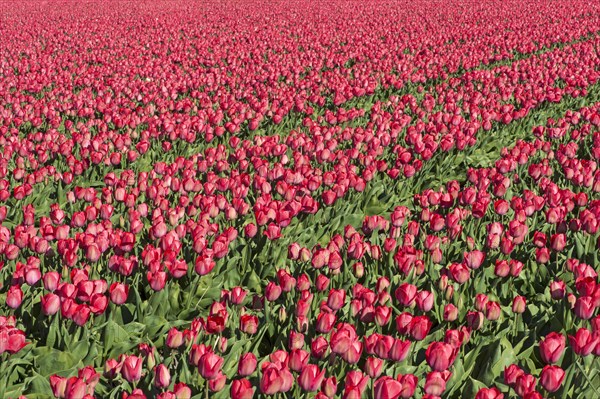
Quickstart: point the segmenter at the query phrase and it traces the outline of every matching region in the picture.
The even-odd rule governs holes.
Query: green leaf
[[[37,366],[36,368],[41,376],[46,377],[55,374],[66,376],[77,369],[77,367],[80,363],[79,358],[72,354],[67,352],[63,352],[52,348],[44,347],[40,347],[33,349],[35,360]]]

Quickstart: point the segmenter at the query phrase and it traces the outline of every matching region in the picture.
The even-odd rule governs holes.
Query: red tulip
[[[513,388],[518,395],[522,397],[531,392],[535,390],[536,382],[535,377],[529,374],[521,374],[516,380]]]
[[[513,300],[512,309],[513,313],[515,313],[520,314],[525,312],[526,308],[526,298],[522,296],[516,296]]]
[[[586,356],[592,353],[600,340],[600,337],[593,335],[588,329],[584,328],[580,328],[574,336],[569,335],[569,340],[572,348],[574,352],[578,355],[582,356]]]
[[[83,398],[86,394],[87,387],[84,381],[76,377],[67,378],[67,382],[65,390],[65,399],[74,399]]]
[[[269,282],[266,287],[265,290],[265,297],[268,301],[272,302],[278,299],[282,292],[282,290],[280,286],[272,282]]]
[[[370,376],[372,378],[377,378],[381,374],[383,365],[383,360],[380,359],[375,357],[368,357],[365,363],[365,370],[366,374]]]
[[[576,299],[574,310],[575,314],[581,319],[587,320],[591,318],[595,311],[596,306],[595,305],[595,301],[592,297],[588,296],[583,296]]]
[[[222,366],[224,362],[223,358],[211,352],[206,352],[200,359],[198,365],[198,370],[200,374],[204,379],[209,380],[216,379],[219,375]]]
[[[416,296],[416,302],[419,309],[420,310],[424,312],[428,312],[433,308],[434,302],[434,296],[431,292],[423,290],[419,292]]]
[[[333,327],[334,323],[335,323],[336,319],[335,315],[331,313],[324,313],[322,312],[317,315],[317,319],[315,327],[315,330],[320,333],[329,333]]]
[[[321,385],[321,393],[323,394],[322,399],[328,398],[332,398],[335,394],[337,390],[337,381],[335,377],[330,377],[324,379]]]
[[[311,341],[311,355],[316,358],[320,359],[324,358],[327,354],[329,347],[330,343],[326,339],[321,336],[318,336]],[[337,350],[342,351],[347,342],[349,346],[350,340],[346,341],[342,339],[336,343]],[[331,342],[333,346],[333,335]],[[341,352],[335,352],[338,353],[343,353]]]
[[[341,309],[345,303],[346,293],[344,289],[332,289],[329,294],[327,304],[331,309],[335,311]]]
[[[41,304],[43,313],[48,316],[56,314],[60,309],[60,299],[57,294],[49,293],[41,297]]]
[[[231,293],[230,300],[233,305],[241,305],[243,302],[248,292],[241,287],[234,287],[231,291]]]
[[[6,298],[6,305],[11,308],[15,309],[19,308],[22,302],[23,298],[23,293],[19,285],[12,285],[8,290]]]
[[[550,290],[552,298],[553,299],[557,300],[561,299],[565,296],[566,292],[566,285],[564,281],[555,281],[551,282],[550,286]]]
[[[427,394],[437,396],[441,396],[446,389],[446,384],[451,374],[449,371],[440,372],[438,371],[433,371],[427,374],[424,389]]]
[[[453,363],[457,354],[456,348],[455,348],[448,344],[441,342],[432,342],[428,347],[425,354],[427,362],[432,369],[436,371],[443,371],[447,370],[449,366]]]
[[[294,371],[299,372],[303,370],[303,369],[308,363],[310,357],[309,353],[301,349],[295,349],[290,352],[289,359],[289,368]]]
[[[188,386],[183,383],[176,383],[174,387],[173,391],[175,395],[176,399],[190,399],[192,394],[191,390]],[[242,399],[251,399],[251,397],[252,396],[244,398],[239,398]],[[233,398],[233,393],[232,396]]]
[[[489,301],[489,298],[484,294],[477,294],[475,300],[475,307],[477,310],[482,312],[485,311],[487,305]]]
[[[463,256],[465,265],[471,269],[478,269],[482,264],[485,258],[485,253],[481,251],[475,250],[476,251],[469,252],[465,252]]]
[[[325,370],[319,371],[319,369],[316,365],[308,364],[302,370],[298,379],[298,382],[300,386],[304,391],[313,392],[319,389],[324,378]]]
[[[242,379],[238,380],[234,380],[231,385],[230,395],[232,399],[252,399],[254,395],[254,390],[251,383],[246,379]]]
[[[218,392],[222,390],[224,387],[227,379],[225,375],[220,371],[219,371],[216,376],[215,378],[208,380],[208,384],[210,391],[214,392]]]
[[[121,371],[122,375],[127,381],[132,383],[141,379],[142,367],[143,363],[143,359],[140,357],[130,355],[125,357]]]
[[[57,375],[51,375],[49,379],[50,379],[50,383],[53,394],[56,398],[64,398],[65,396],[67,384],[67,378],[61,377]]]
[[[458,317],[458,309],[452,304],[447,304],[446,306],[445,304],[443,316],[444,320],[450,322],[455,321]]]
[[[427,316],[416,316],[411,319],[408,329],[410,336],[415,340],[419,341],[425,339],[431,329],[432,323]]]
[[[374,399],[396,399],[400,398],[401,393],[402,389],[402,384],[398,381],[390,377],[386,376],[375,381],[374,388]]]
[[[466,317],[468,326],[474,330],[479,330],[483,325],[484,320],[484,316],[482,312],[480,312],[468,311]]]
[[[0,326],[0,353],[8,352],[12,354],[16,353],[28,344],[25,341],[25,333],[17,328],[10,326]]]
[[[184,339],[183,332],[179,331],[176,327],[172,327],[168,332],[165,343],[169,348],[177,348],[184,344]]]
[[[389,359],[394,361],[399,362],[403,361],[408,355],[410,348],[410,341],[404,341],[400,339],[394,339],[393,344],[388,353]]]
[[[503,399],[504,395],[497,388],[493,387],[494,388],[481,388],[477,393],[475,397],[475,399]]]
[[[52,271],[44,274],[44,276],[42,277],[45,289],[52,292],[56,290],[60,281],[60,274],[57,272]]]
[[[553,234],[551,237],[551,248],[555,251],[560,252],[565,248],[566,244],[566,235],[564,234]]]
[[[416,297],[417,293],[417,287],[411,284],[403,283],[396,289],[395,294],[396,299],[405,307],[412,307],[415,302]]]
[[[564,352],[566,341],[565,336],[561,334],[555,332],[551,332],[540,342],[539,347],[540,352],[540,356],[543,361],[548,364],[558,363],[559,360]]]
[[[543,369],[540,376],[540,382],[543,387],[549,392],[556,392],[561,386],[565,376],[565,371],[557,366],[550,365],[546,365]]]
[[[79,326],[82,326],[86,324],[89,319],[91,312],[91,310],[89,306],[83,305],[73,305],[72,308],[74,308],[72,318],[75,323]]]
[[[498,320],[500,316],[502,311],[499,304],[497,302],[489,301],[486,305],[486,318],[491,321]]]
[[[240,331],[244,332],[248,334],[256,334],[256,333],[258,329],[258,317],[253,315],[251,315],[245,314],[247,315],[242,315],[240,318]]]
[[[168,368],[163,364],[159,364],[154,371],[154,385],[159,388],[166,388],[169,386],[171,377]]]
[[[272,395],[279,392],[286,392],[291,388],[293,381],[291,374],[286,368],[278,366],[272,363],[263,363],[262,376],[260,382],[260,386],[261,392],[268,395]]]
[[[127,301],[128,294],[129,290],[129,286],[121,283],[116,282],[111,285],[109,290],[110,294],[110,298],[112,302],[118,305],[121,305]]]
[[[397,316],[395,322],[396,320],[396,328],[399,334],[405,335],[409,332],[413,318],[412,314],[405,312]]]
[[[238,365],[238,375],[245,377],[253,374],[256,369],[257,365],[257,361],[256,356],[252,353],[244,353],[240,358]]]
[[[398,375],[397,380],[401,383],[402,387],[400,394],[400,398],[406,399],[411,398],[414,394],[418,381],[417,377],[412,374],[408,374],[406,375]]]

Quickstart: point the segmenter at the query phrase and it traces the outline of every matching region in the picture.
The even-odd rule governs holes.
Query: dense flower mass
[[[598,280],[600,236],[600,3],[581,1],[557,2],[528,1],[448,2],[407,1],[191,2],[179,1],[121,2],[24,1],[0,4],[0,375],[0,397],[164,399],[289,397],[342,398],[595,398],[600,387],[596,371],[600,354],[600,287]]]

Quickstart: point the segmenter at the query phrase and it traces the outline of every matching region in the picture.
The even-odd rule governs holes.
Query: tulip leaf
[[[118,354],[115,350],[118,346],[124,347],[128,346],[126,342],[129,342],[129,336],[128,332],[112,320],[109,320],[103,331],[104,345],[104,355],[111,354]]]
[[[35,356],[36,368],[41,376],[48,377],[53,374],[57,374],[63,376],[67,376],[75,370],[81,359],[70,353],[57,350],[53,348],[43,347],[38,347],[33,350],[34,356]]]

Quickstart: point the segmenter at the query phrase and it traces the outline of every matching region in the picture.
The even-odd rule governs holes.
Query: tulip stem
[[[567,376],[564,383],[563,388],[563,392],[564,392],[568,392],[568,390],[571,384],[571,382],[576,371],[574,366],[576,365],[572,363],[568,368],[567,371]],[[566,395],[563,393],[563,397]]]
[[[6,374],[6,369],[9,357],[8,352],[5,352],[0,355],[0,375],[5,376]],[[5,392],[8,385],[8,378],[5,382],[1,383],[0,384],[0,397],[5,397]]]
[[[189,294],[188,300],[186,305],[186,309],[189,309],[191,303],[193,298],[194,298],[197,290],[200,278],[200,277],[196,275],[193,280],[192,284],[192,289],[190,293]]]
[[[581,364],[582,359],[583,358],[579,357],[576,362],[577,365],[583,375],[589,386],[593,389],[596,394],[596,397],[600,397],[600,393],[595,386],[594,386],[589,378],[588,373]]]

